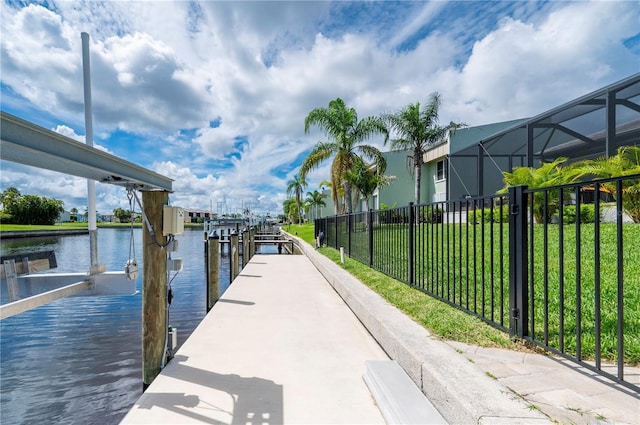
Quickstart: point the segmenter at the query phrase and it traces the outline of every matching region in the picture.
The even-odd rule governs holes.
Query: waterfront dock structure
[[[305,256],[256,255],[248,264],[172,360],[141,397],[123,420],[124,424],[141,423],[385,423],[364,383],[365,362],[390,358],[396,361],[448,423],[517,423],[538,424],[551,422],[584,424],[593,423],[640,424],[640,396],[626,388],[609,382],[577,365],[544,355],[497,349],[485,349],[436,340],[426,330],[389,304],[345,271],[309,246],[299,242]]]

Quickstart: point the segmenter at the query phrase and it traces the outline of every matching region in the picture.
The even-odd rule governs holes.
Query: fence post
[[[414,236],[415,218],[414,203],[410,201],[409,205],[408,224],[408,281],[410,286],[414,286],[415,282],[414,272],[415,258]]]
[[[509,301],[510,313],[509,328],[512,336],[524,337],[528,335],[528,260],[527,254],[528,242],[527,224],[528,200],[526,192],[527,186],[509,187],[509,259]]]
[[[368,237],[369,259],[369,267],[373,267],[374,260],[373,257],[373,230],[372,209],[369,209],[367,215],[367,223]]]
[[[348,238],[347,245],[347,251],[350,258],[351,256],[351,250],[352,230],[352,218],[354,213],[350,212],[347,216],[347,234]]]

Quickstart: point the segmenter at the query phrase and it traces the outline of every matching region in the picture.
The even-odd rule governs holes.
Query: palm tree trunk
[[[346,181],[344,185],[345,193],[345,199],[346,213],[349,214],[353,211],[352,206],[352,200],[351,185],[347,182]]]

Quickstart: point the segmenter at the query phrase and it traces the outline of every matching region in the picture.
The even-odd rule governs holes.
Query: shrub
[[[595,204],[580,204],[580,219],[581,223],[594,223],[596,215],[595,212]],[[576,221],[576,205],[568,205],[563,207],[563,224],[574,224]]]
[[[433,223],[442,223],[443,221],[444,209],[437,207],[429,208],[420,209],[420,222]]]
[[[469,212],[467,219],[468,222],[472,224],[480,224],[481,222],[490,223],[492,220],[494,223],[498,223],[502,220],[503,223],[507,223],[509,219],[509,204],[505,204],[501,206],[497,206],[493,208],[493,221],[492,218],[492,213],[490,208],[477,209],[473,211]]]

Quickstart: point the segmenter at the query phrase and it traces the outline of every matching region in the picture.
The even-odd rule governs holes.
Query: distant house
[[[207,210],[189,209],[185,209],[184,222],[187,223],[201,223],[212,218],[213,218],[213,214]]]

